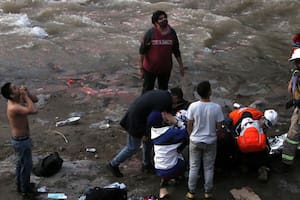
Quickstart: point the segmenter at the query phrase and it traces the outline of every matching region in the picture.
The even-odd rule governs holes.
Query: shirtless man
[[[7,99],[7,117],[11,127],[12,136],[11,139],[11,143],[16,153],[16,169],[17,185],[17,189],[24,197],[33,193],[33,184],[30,183],[30,176],[32,168],[32,154],[31,150],[32,146],[32,141],[30,137],[30,133],[27,115],[38,113],[34,103],[38,101],[38,98],[30,93],[25,86],[16,86],[8,82],[2,86],[1,91],[2,95]]]

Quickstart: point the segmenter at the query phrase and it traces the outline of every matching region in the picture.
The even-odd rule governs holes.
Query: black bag
[[[86,200],[127,200],[127,191],[125,187],[125,189],[115,188],[105,188],[96,187],[89,189],[85,194],[86,196]]]
[[[61,169],[63,162],[62,158],[59,156],[58,152],[54,152],[44,158],[39,160],[39,161],[33,168],[33,172],[36,176],[49,177],[55,174]]]

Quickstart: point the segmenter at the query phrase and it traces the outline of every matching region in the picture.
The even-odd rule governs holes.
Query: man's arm
[[[292,93],[292,79],[291,79],[288,84],[288,92],[291,93]]]
[[[184,70],[183,63],[181,57],[181,55],[180,55],[176,57],[175,57],[179,66],[180,73],[183,78],[184,75]]]
[[[28,96],[32,101],[33,103],[37,103],[38,101],[38,100],[37,96],[28,92]]]
[[[22,114],[32,114],[37,113],[37,110],[35,106],[33,101],[34,100],[37,100],[36,96],[32,95],[29,94],[26,88],[22,88],[21,90],[21,94],[24,101],[25,101],[25,105],[23,106],[18,107],[18,112]],[[32,99],[33,97],[33,100]]]
[[[222,128],[223,122],[217,122],[216,125],[216,129],[217,137],[220,138],[224,138],[225,137],[225,133]]]
[[[183,78],[184,74],[184,69],[182,60],[181,55],[180,49],[179,46],[179,42],[176,31],[173,29],[171,29],[172,33],[173,35],[174,33],[175,40],[174,38],[173,50],[172,50],[176,59],[177,62],[179,66],[180,73]]]
[[[187,130],[189,135],[191,135],[193,128],[193,126],[194,120],[188,120],[187,125]]]
[[[138,73],[140,79],[142,79],[144,75],[144,71],[143,66],[144,55],[140,54],[139,66]]]
[[[145,34],[141,42],[139,50],[140,57],[139,64],[138,75],[139,73],[139,78],[142,79],[144,75],[144,71],[143,66],[144,56],[149,50],[151,46],[151,42],[153,33],[154,33],[154,29],[152,28],[150,28]]]

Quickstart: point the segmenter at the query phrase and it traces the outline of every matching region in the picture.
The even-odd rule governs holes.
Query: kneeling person
[[[177,151],[183,141],[187,140],[189,136],[185,127],[184,122],[177,120],[172,114],[165,112],[154,112],[156,111],[150,113],[147,120],[148,125],[151,127],[151,139],[154,145],[154,164],[157,175],[161,178],[160,189],[160,199],[161,199],[169,195],[166,187],[170,179],[173,179],[183,175],[185,168],[185,162],[182,155]]]

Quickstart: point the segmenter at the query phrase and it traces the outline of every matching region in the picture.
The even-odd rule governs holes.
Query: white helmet
[[[300,48],[298,48],[294,50],[290,59],[288,60],[291,61],[292,61],[296,59],[300,59]]]
[[[275,110],[271,109],[267,110],[265,110],[264,115],[265,121],[265,125],[270,128],[272,126],[274,126],[277,122],[278,118],[278,114]]]
[[[254,121],[252,118],[248,117],[244,118],[243,118],[241,122],[241,130],[243,130],[248,124],[252,124]]]

